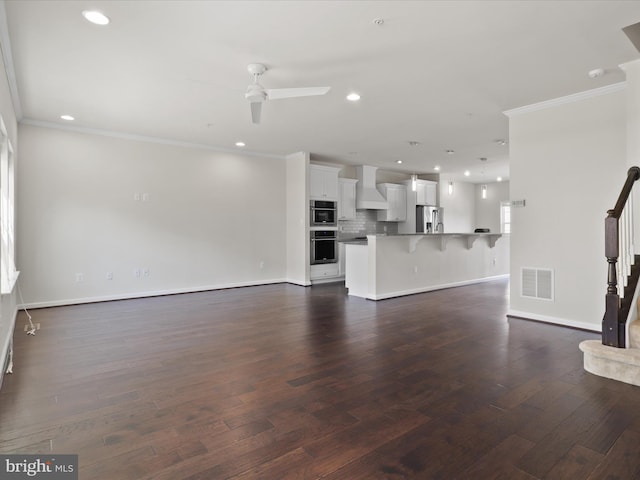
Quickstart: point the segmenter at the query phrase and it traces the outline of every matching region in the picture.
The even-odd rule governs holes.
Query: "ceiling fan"
[[[314,87],[292,88],[266,89],[259,83],[258,79],[268,69],[262,64],[249,64],[247,68],[248,72],[253,76],[253,83],[249,85],[244,97],[250,102],[252,122],[257,125],[260,121],[262,103],[268,100],[273,100],[297,97],[325,95],[330,89],[330,87]]]

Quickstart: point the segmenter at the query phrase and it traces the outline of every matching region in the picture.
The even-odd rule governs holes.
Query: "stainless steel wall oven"
[[[334,263],[338,262],[337,232],[334,230],[310,230],[311,250],[310,264],[316,264]]]

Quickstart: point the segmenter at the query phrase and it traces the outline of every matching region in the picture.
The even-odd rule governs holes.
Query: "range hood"
[[[356,169],[357,177],[358,181],[356,185],[356,209],[366,209],[385,210],[388,208],[388,204],[386,200],[378,190],[376,186],[376,175],[377,167],[362,165],[364,166],[357,166]]]

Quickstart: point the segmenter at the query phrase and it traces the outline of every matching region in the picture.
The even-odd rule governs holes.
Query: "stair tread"
[[[604,345],[598,340],[587,340],[580,343],[579,347],[582,352],[591,354],[591,355],[631,365],[640,366],[640,348],[620,348]]]

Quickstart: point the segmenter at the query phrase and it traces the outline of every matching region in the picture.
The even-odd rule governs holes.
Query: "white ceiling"
[[[443,177],[460,180],[465,169],[471,170],[470,182],[492,181],[498,175],[508,178],[508,146],[499,146],[495,140],[508,138],[508,122],[502,111],[623,81],[625,76],[617,66],[640,56],[621,29],[640,20],[640,1],[204,1],[6,0],[5,8],[23,120],[70,125],[59,118],[63,113],[75,116],[74,127],[127,133],[231,149],[238,140],[246,142],[245,150],[278,156],[306,150],[318,161],[371,165],[402,172],[432,173],[434,165],[441,165]],[[253,125],[244,92],[250,81],[247,63],[265,63],[269,69],[260,82],[266,87],[332,86],[326,96],[270,101],[263,106],[261,125]],[[111,24],[103,28],[86,22],[80,13],[86,9],[99,9],[111,19]],[[363,96],[359,103],[346,102],[345,95],[354,90]],[[587,71],[604,67],[606,75],[590,80]],[[375,18],[385,19],[382,27],[372,23]],[[422,143],[410,148],[409,140]]]

